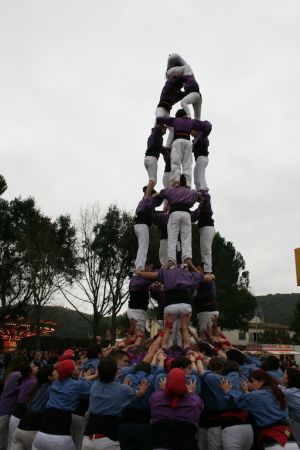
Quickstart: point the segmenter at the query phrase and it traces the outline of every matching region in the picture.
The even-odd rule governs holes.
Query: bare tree
[[[101,220],[100,208],[96,205],[82,210],[80,214],[80,221],[78,229],[78,241],[77,252],[79,260],[79,271],[73,283],[73,289],[71,290],[64,288],[61,291],[64,297],[68,302],[91,326],[94,338],[99,332],[99,324],[101,318],[107,316],[111,312],[110,295],[110,291],[107,279],[105,262],[102,255],[95,251],[94,247],[95,235],[95,228]],[[92,317],[91,319],[80,311],[80,304],[92,309]]]

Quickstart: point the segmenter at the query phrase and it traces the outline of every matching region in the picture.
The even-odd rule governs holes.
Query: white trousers
[[[162,266],[166,265],[168,261],[168,239],[160,239],[159,254],[159,260]]]
[[[119,442],[113,441],[108,438],[102,438],[94,440],[90,440],[88,436],[84,436],[83,441],[82,450],[90,450],[107,449],[120,450],[120,446]]]
[[[170,187],[170,172],[164,172],[163,177],[163,184],[164,188],[166,188]],[[163,207],[165,210],[168,206],[168,203],[166,199],[164,199],[163,203]]]
[[[188,314],[192,312],[192,306],[186,303],[179,303],[177,304],[172,304],[165,307],[164,312],[164,317],[168,316],[172,316],[173,326],[169,338],[168,343],[168,347],[174,344],[181,346],[182,342],[181,324],[180,317],[183,315]]]
[[[200,239],[200,247],[201,261],[203,262],[204,266],[204,272],[211,273],[212,271],[212,246],[214,237],[216,233],[215,230],[214,226],[205,226],[199,229]]]
[[[87,421],[87,417],[88,413],[86,413],[85,416],[81,416],[76,414],[72,414],[71,430],[71,434],[73,441],[74,441],[76,450],[81,450],[84,432]]]
[[[31,450],[33,441],[37,433],[37,431],[22,430],[22,429],[17,428],[14,433],[10,450]]]
[[[10,417],[9,423],[9,427],[8,444],[8,450],[10,450],[13,438],[13,435],[18,426],[20,422],[20,419],[12,415]]]
[[[299,448],[296,442],[287,442],[285,446],[284,447],[280,446],[282,445],[276,444],[272,446],[268,446],[264,448],[266,449],[275,450],[299,450]]]
[[[137,322],[136,325],[138,328],[140,330],[144,332],[146,327],[146,321],[148,317],[147,314],[147,312],[141,309],[138,309],[128,308],[127,312],[127,316],[129,320],[129,321],[134,320]]]
[[[222,450],[223,446],[222,445],[222,431],[221,427],[211,427],[210,429],[209,427],[207,434],[208,450]]]
[[[188,105],[191,104],[193,108],[194,112],[194,118],[200,121],[201,113],[202,99],[200,93],[195,92],[191,92],[181,100],[181,105],[184,110],[189,118],[191,118],[190,110],[189,109]]]
[[[71,436],[67,436],[55,435],[48,434],[38,431],[33,442],[32,446],[32,450],[76,450],[75,447],[74,442]]]
[[[134,230],[138,240],[138,249],[136,258],[135,263],[135,268],[139,270],[144,270],[147,258],[148,251],[149,245],[149,227],[145,224],[135,224],[134,226]]]
[[[144,165],[148,174],[149,181],[153,181],[155,185],[157,182],[157,177],[158,161],[156,157],[152,156],[145,156],[144,161]]]
[[[8,436],[9,421],[10,417],[9,415],[2,415],[4,416],[0,416],[0,450],[7,450]]]
[[[202,190],[208,191],[209,189],[206,180],[205,173],[209,160],[207,156],[203,156],[199,155],[197,159],[194,168],[194,180],[195,188],[197,191]]]
[[[219,315],[219,311],[204,311],[206,312],[201,312],[197,314],[197,318],[199,329],[200,334],[203,336],[206,332],[211,330],[212,326]]]
[[[170,172],[164,172],[163,175],[163,184],[164,188],[168,188],[170,185]]]
[[[245,424],[241,425],[238,425],[227,427],[222,430],[222,434],[223,450],[250,450],[252,446],[254,440],[254,436],[252,426],[249,424]]]
[[[170,115],[169,111],[168,111],[163,107],[157,107],[155,114],[155,117],[169,117]],[[169,131],[166,144],[166,147],[171,148],[172,140],[173,142],[174,132],[174,128],[172,127],[167,127]],[[156,125],[156,120],[154,125],[155,127]]]
[[[176,249],[178,237],[179,233],[181,240],[182,256],[182,262],[184,262],[185,258],[192,258],[192,249],[191,242],[192,238],[191,225],[191,217],[189,213],[184,211],[175,211],[170,214],[167,226],[168,234],[168,259],[176,263]]]
[[[177,139],[173,141],[171,151],[171,162],[170,183],[175,181],[180,182],[181,168],[182,166],[182,173],[185,175],[186,179],[187,186],[191,187],[192,175],[192,166],[193,162],[192,153],[192,146],[191,142],[185,139]]]

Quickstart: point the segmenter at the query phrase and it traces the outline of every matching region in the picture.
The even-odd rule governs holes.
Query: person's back
[[[173,368],[168,374],[164,390],[158,390],[153,393],[150,399],[151,417],[151,437],[153,448],[192,449],[198,449],[195,436],[200,416],[203,409],[203,403],[199,396],[193,392],[193,387],[188,393],[188,388],[183,370],[178,368]],[[189,389],[191,388],[192,384],[190,384]]]

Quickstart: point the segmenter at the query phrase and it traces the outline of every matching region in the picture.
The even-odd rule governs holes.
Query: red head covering
[[[56,370],[58,374],[60,379],[65,379],[71,376],[74,370],[74,361],[73,361],[69,359],[68,360],[64,360],[57,363],[55,367],[55,371]]]
[[[177,402],[179,398],[184,396],[187,391],[185,375],[182,369],[175,368],[170,370],[168,374],[166,383],[165,388],[165,394],[172,399],[170,405],[173,409],[177,407]]]
[[[166,360],[165,363],[165,368],[168,373],[170,371],[170,367],[175,358],[170,358]]]
[[[68,349],[64,351],[62,355],[59,359],[59,361],[62,361],[74,358],[75,355],[73,350],[69,349]]]

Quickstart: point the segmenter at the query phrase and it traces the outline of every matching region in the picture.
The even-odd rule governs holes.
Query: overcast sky
[[[53,218],[62,213],[69,213],[77,220],[80,208],[98,202],[104,208],[113,203],[133,212],[147,178],[143,163],[146,144],[163,83],[168,53],[179,52],[191,66],[199,83],[203,98],[202,118],[212,122],[213,128],[210,138],[210,161],[206,172],[213,204],[216,229],[243,254],[249,272],[253,294],[297,292],[294,258],[294,248],[300,247],[300,156],[299,152],[300,52],[299,1],[259,0],[213,0],[209,2],[200,0],[108,0],[0,0],[0,173],[4,175],[9,185],[5,198],[34,196],[42,211]],[[160,173],[164,163],[160,160]]]

